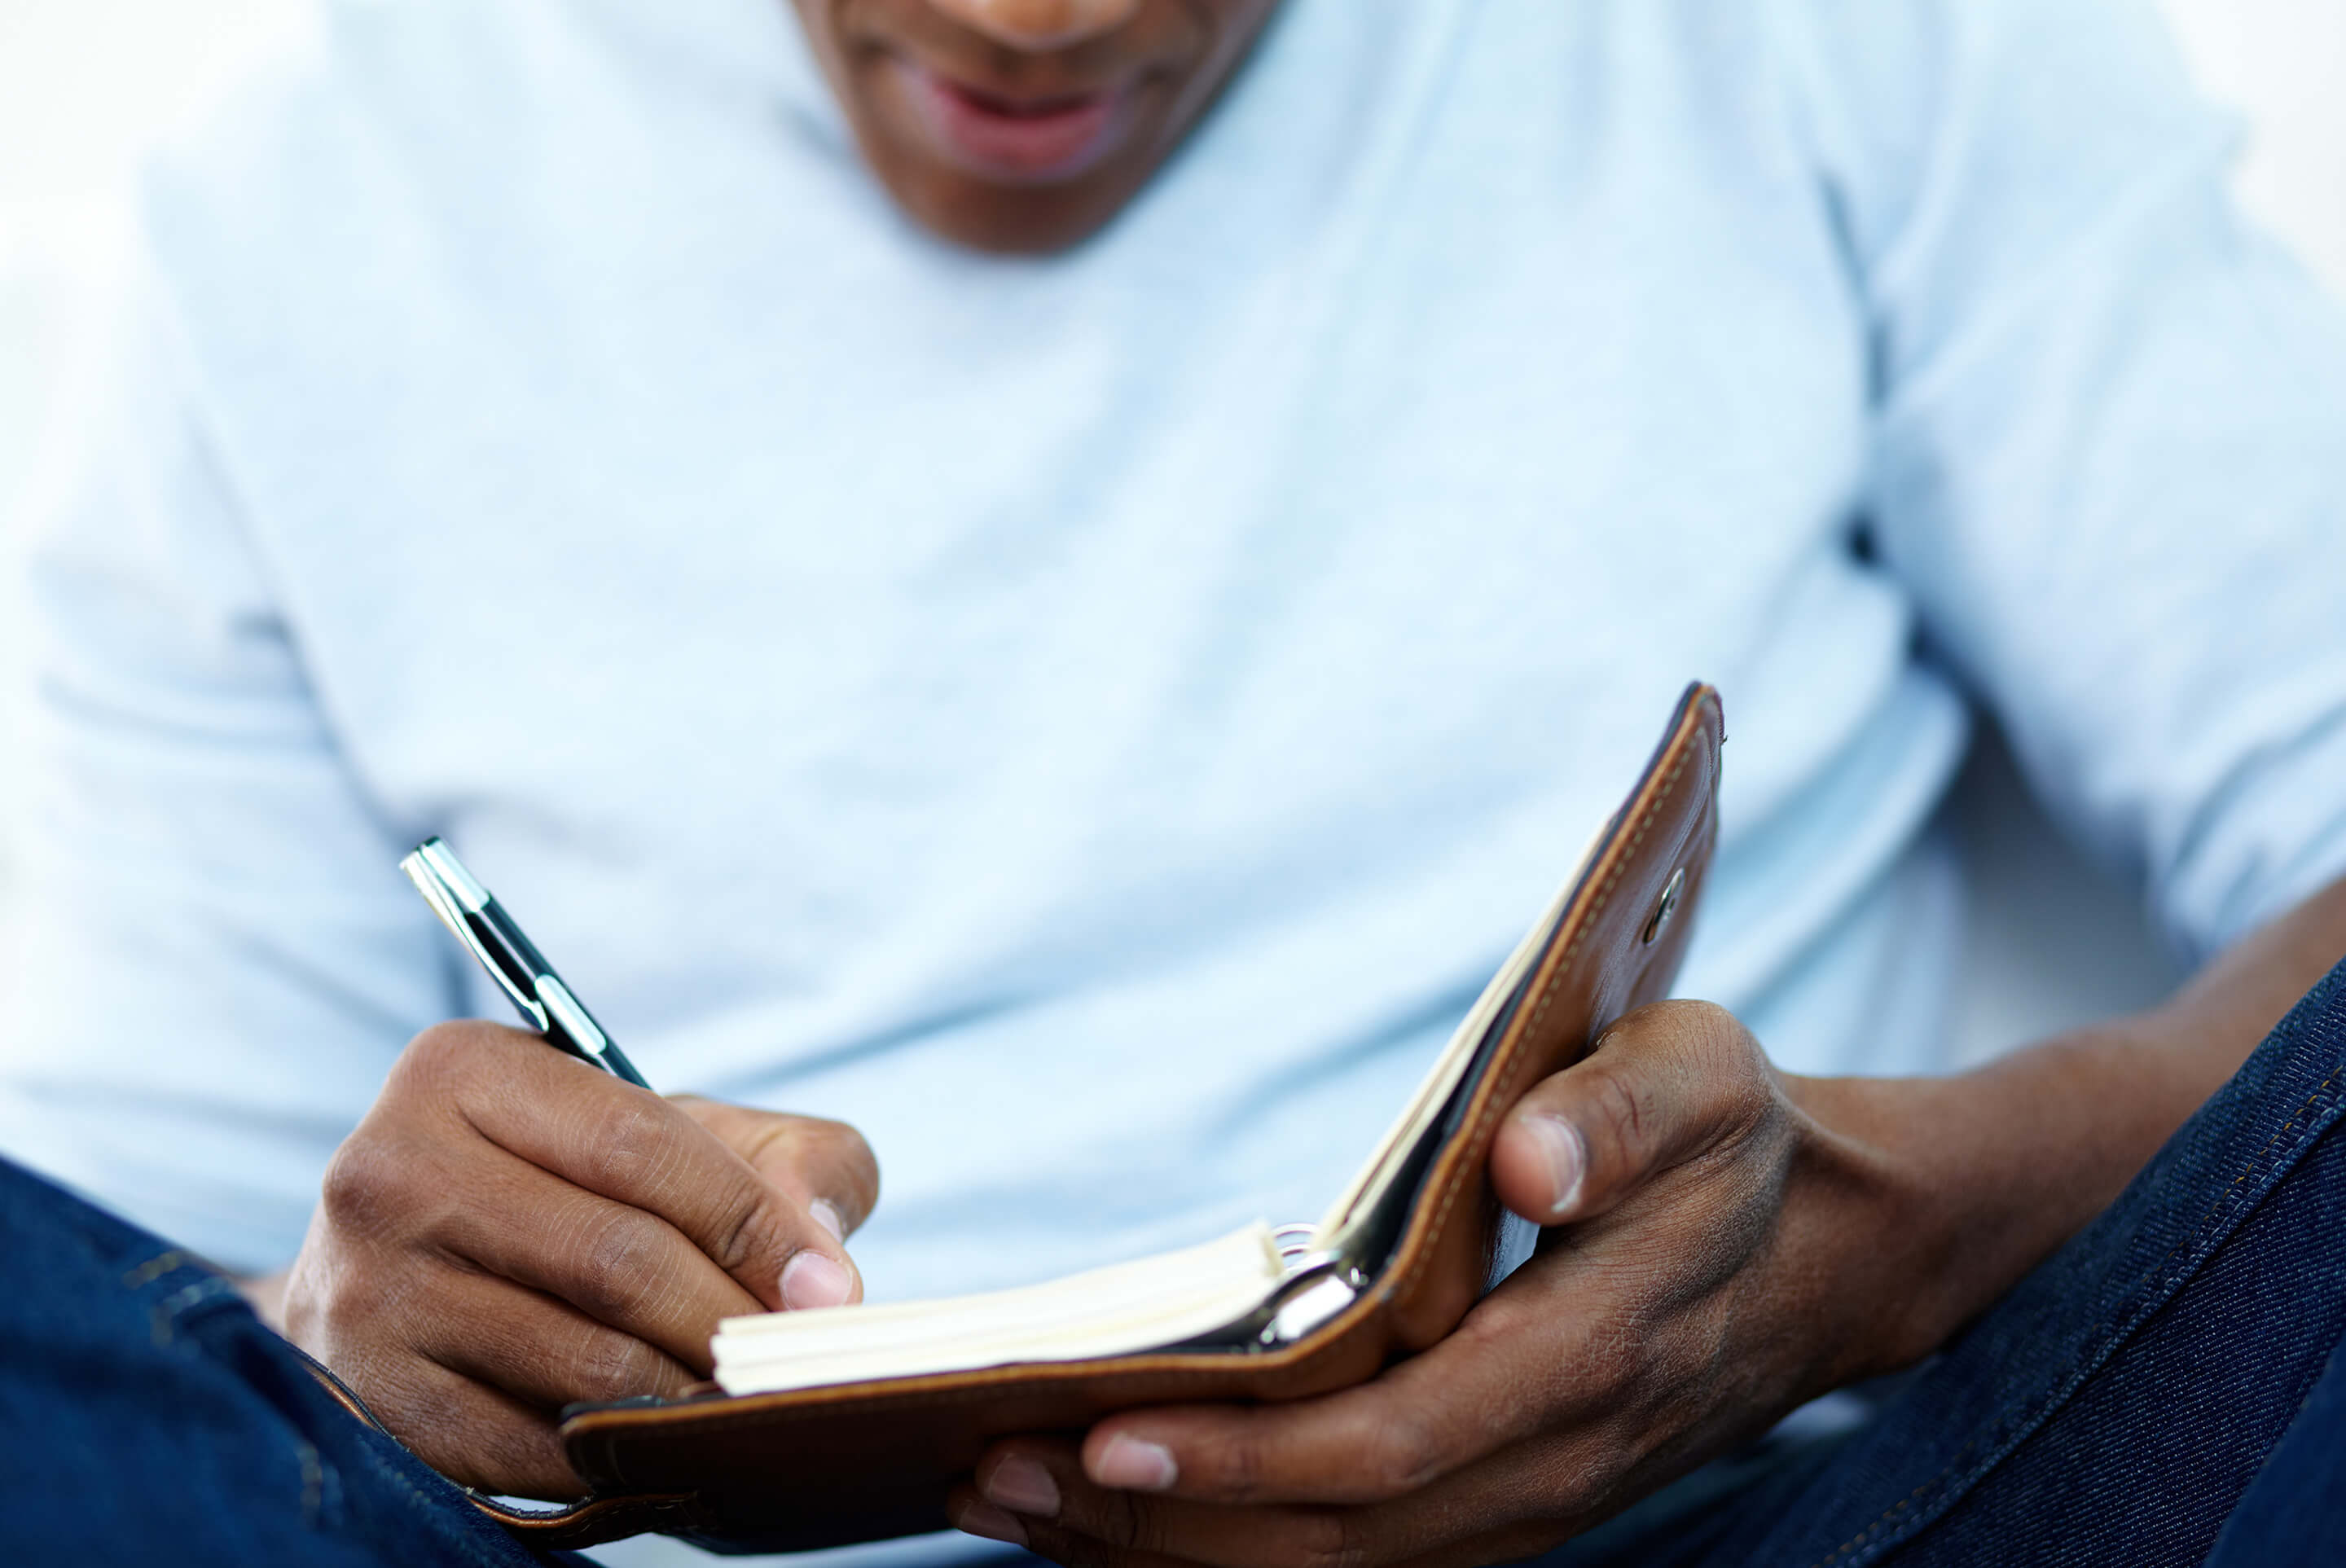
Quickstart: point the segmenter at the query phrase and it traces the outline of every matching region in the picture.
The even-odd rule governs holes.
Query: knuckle
[[[592,1115],[592,1126],[585,1141],[590,1185],[607,1194],[631,1190],[674,1156],[675,1129],[668,1106],[654,1097],[635,1094],[612,1095]]]
[[[1717,1052],[1720,1047],[1730,1047],[1742,1031],[1740,1023],[1731,1012],[1715,1003],[1698,999],[1682,999],[1662,1004],[1672,1025],[1678,1044],[1688,1045],[1699,1051]]]
[[[832,1121],[818,1121],[811,1128],[819,1162],[846,1182],[849,1190],[842,1195],[856,1202],[858,1216],[870,1213],[876,1203],[881,1175],[875,1155],[861,1132],[848,1124]]]
[[[1775,1084],[1764,1052],[1754,1036],[1732,1013],[1711,1003],[1691,1002],[1682,1004],[1687,1008],[1694,1069],[1701,1084],[1719,1097],[1718,1104],[1731,1128],[1749,1129],[1768,1119],[1776,1104]]]
[[[876,1187],[878,1166],[867,1142],[853,1125],[838,1121],[793,1115],[777,1118],[766,1130],[751,1162],[797,1183],[811,1186],[820,1196],[829,1196],[827,1189],[839,1178]]]
[[[492,1027],[477,1021],[450,1021],[428,1027],[412,1039],[393,1068],[393,1081],[399,1088],[424,1094],[444,1094],[450,1085],[470,1075]]]
[[[656,1263],[658,1222],[637,1210],[620,1209],[592,1220],[577,1251],[567,1294],[572,1303],[589,1315],[604,1321],[631,1318],[664,1287]]]
[[[726,1272],[738,1276],[757,1263],[760,1273],[774,1273],[781,1267],[781,1256],[790,1250],[779,1206],[763,1185],[745,1180],[729,1196],[716,1218],[709,1255]]]
[[[869,1216],[878,1201],[880,1176],[877,1160],[862,1133],[846,1123],[791,1114],[714,1106],[692,1114],[750,1166],[763,1184],[801,1203],[823,1198],[840,1209],[844,1225],[852,1230]]]
[[[662,1357],[652,1346],[627,1335],[599,1329],[586,1335],[575,1359],[579,1391],[585,1397],[607,1401],[661,1391],[667,1380]]]
[[[829,1120],[816,1120],[810,1129],[823,1157],[832,1164],[850,1169],[870,1169],[876,1179],[876,1162],[867,1140],[856,1127],[847,1123]]]
[[[1255,1501],[1262,1489],[1265,1458],[1260,1441],[1253,1431],[1242,1426],[1212,1450],[1211,1471],[1205,1479],[1216,1501],[1229,1504],[1247,1504]]]
[[[1603,1162],[1608,1154],[1617,1164],[1633,1169],[1643,1164],[1649,1135],[1649,1108],[1643,1091],[1629,1074],[1600,1064],[1583,1084],[1590,1120],[1583,1124],[1584,1132],[1590,1135],[1592,1160]]]
[[[332,1157],[322,1177],[320,1200],[323,1216],[334,1231],[372,1238],[395,1231],[413,1211],[417,1162],[399,1140],[362,1128],[345,1140]]]
[[[1385,1502],[1413,1494],[1434,1479],[1439,1465],[1436,1446],[1423,1421],[1413,1416],[1392,1416],[1377,1429],[1363,1477],[1373,1497]]]
[[[1713,1003],[1690,1001],[1681,1004],[1686,1010],[1686,1025],[1693,1050],[1707,1068],[1749,1077],[1755,1068],[1764,1065],[1764,1057],[1750,1032],[1732,1012]]]

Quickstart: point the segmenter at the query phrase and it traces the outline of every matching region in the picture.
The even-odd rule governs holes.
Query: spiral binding
[[[1295,1272],[1300,1262],[1311,1254],[1317,1226],[1297,1222],[1277,1227],[1272,1233],[1275,1246],[1280,1258],[1290,1273]]]

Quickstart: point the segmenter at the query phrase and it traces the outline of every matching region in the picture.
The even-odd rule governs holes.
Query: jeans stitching
[[[187,1253],[178,1248],[170,1248],[156,1256],[138,1267],[125,1273],[120,1278],[125,1288],[135,1290],[150,1283],[189,1260]]]
[[[339,1497],[339,1483],[331,1465],[312,1442],[296,1435],[295,1456],[300,1477],[301,1511],[305,1526],[314,1530],[325,1523],[331,1498]],[[148,1305],[153,1343],[165,1348],[175,1342],[179,1315],[200,1303],[234,1292],[229,1282],[217,1275],[208,1275]],[[185,1250],[172,1247],[120,1274],[121,1286],[134,1294],[194,1260]]]
[[[204,1300],[232,1293],[232,1288],[224,1280],[214,1275],[180,1289],[148,1307],[152,1343],[158,1348],[169,1347],[175,1340],[175,1332],[179,1314]]]
[[[378,1473],[395,1483],[416,1507],[431,1517],[449,1517],[444,1500],[426,1494],[400,1466],[369,1446],[361,1450]],[[458,1545],[467,1559],[484,1568],[502,1568],[495,1559],[484,1553],[479,1542],[472,1538],[458,1526]]]
[[[301,1473],[301,1498],[305,1522],[312,1528],[332,1524],[342,1512],[347,1492],[335,1464],[310,1441],[295,1436],[296,1459]],[[207,1271],[201,1278],[148,1304],[154,1341],[159,1348],[176,1342],[177,1316],[211,1298],[236,1294],[230,1281]],[[444,1499],[428,1493],[399,1468],[362,1441],[358,1451],[429,1519],[469,1518],[470,1510],[452,1513]],[[128,1293],[138,1294],[182,1267],[202,1267],[201,1260],[181,1248],[167,1247],[117,1275],[118,1285]],[[463,1559],[482,1568],[509,1568],[513,1558],[486,1551],[483,1542],[458,1524],[454,1543]],[[109,1228],[94,1236],[77,1236],[96,1251],[118,1246],[116,1230]],[[0,1178],[15,1174],[4,1163],[0,1163]]]
[[[2067,1399],[2102,1359],[2148,1315],[2138,1300],[2136,1310],[2124,1317],[2112,1333],[2099,1337],[2076,1362],[2052,1392],[2024,1416],[2000,1423],[1995,1430],[1967,1443],[1937,1474],[1923,1481],[1861,1532],[1814,1564],[1814,1568],[1829,1568],[1853,1552],[1863,1549],[1925,1494],[1949,1481],[1973,1454],[1984,1447],[2001,1447],[2008,1438],[2024,1436]],[[2178,1252],[2196,1248],[2222,1213],[2305,1115],[2346,1075],[2346,1064],[2333,1067],[2194,1224],[2190,1234],[2162,1256],[2127,1294],[2137,1296],[2165,1270]],[[2170,1293],[2180,1276],[2158,1279],[2159,1293]]]
[[[2172,1247],[2153,1269],[2165,1268],[2177,1254],[2197,1245],[2208,1228],[2228,1207],[2237,1207],[2241,1187],[2257,1173],[2257,1167],[2274,1151],[2274,1147],[2299,1127],[2300,1119],[2339,1083],[2341,1075],[2346,1075],[2346,1064],[2334,1068],[2249,1162],[2249,1167],[2241,1172],[2211,1204],[2195,1224],[2192,1234]],[[2174,1283],[2171,1277],[2161,1284]]]
[[[232,1293],[232,1288],[224,1280],[217,1277],[209,1277],[173,1293],[157,1304],[157,1309],[177,1315],[204,1300]]]
[[[320,1525],[322,1508],[324,1485],[322,1461],[315,1446],[305,1439],[296,1437],[297,1455],[301,1481],[301,1510],[305,1526],[314,1530]]]

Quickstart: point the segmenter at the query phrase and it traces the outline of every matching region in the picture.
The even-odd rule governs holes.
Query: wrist
[[[1859,1318],[1850,1343],[1852,1378],[1895,1370],[1932,1352],[1998,1298],[2110,1202],[2188,1110],[2153,1085],[2161,1074],[2151,1029],[2111,1024],[2047,1043],[1973,1073],[1944,1078],[1790,1080],[1788,1093],[1815,1125],[1810,1164],[1830,1172],[1840,1196],[1842,1291]]]
[[[1962,1237],[1967,1227],[1962,1207],[1900,1131],[1911,1115],[1901,1101],[1906,1081],[1786,1078],[1786,1092],[1797,1113],[1801,1132],[1787,1170],[1781,1254],[1786,1270],[1810,1282],[1811,1309],[1825,1329],[1810,1338],[1820,1358],[1804,1380],[1809,1397],[1910,1365],[1933,1350],[1967,1316]]]

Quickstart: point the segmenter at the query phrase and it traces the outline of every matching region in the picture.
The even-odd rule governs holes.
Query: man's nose
[[[1033,50],[1051,49],[1083,41],[1121,26],[1138,10],[1143,0],[929,0],[934,7],[962,24],[1011,47]]]

